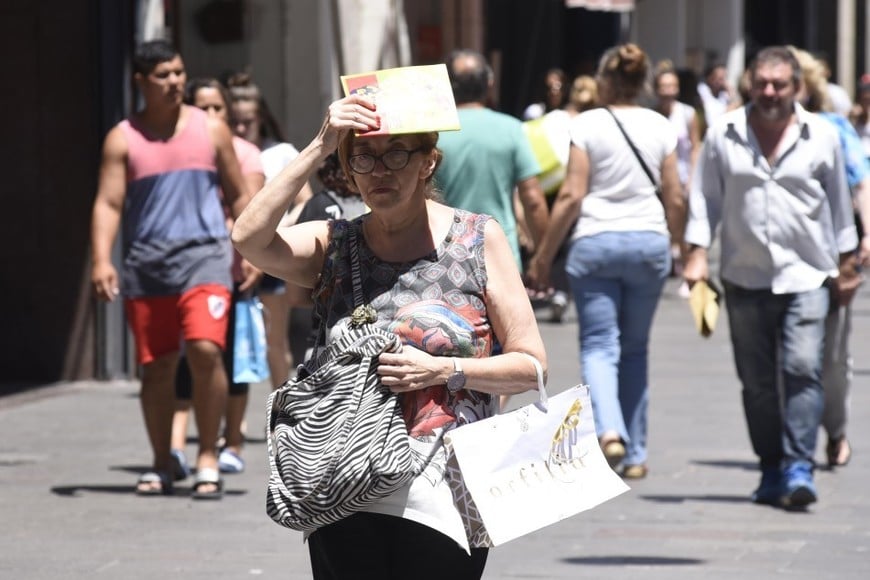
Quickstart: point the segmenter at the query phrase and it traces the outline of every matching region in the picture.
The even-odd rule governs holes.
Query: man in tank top
[[[221,498],[222,485],[217,468],[216,444],[227,391],[227,378],[220,360],[226,334],[231,286],[230,269],[232,254],[218,191],[220,187],[235,218],[241,212],[248,198],[227,125],[182,102],[186,77],[182,58],[170,44],[160,39],[139,45],[133,58],[134,78],[146,106],[111,130],[104,141],[98,189],[93,210],[91,236],[93,257],[92,282],[98,298],[111,301],[122,295],[128,322],[136,343],[137,359],[142,366],[141,407],[153,455],[153,467],[137,481],[136,492],[142,496],[172,493],[173,471],[170,443],[174,396],[174,376],[182,343],[193,378],[193,399],[200,444],[193,498]],[[119,275],[111,260],[112,247],[119,230],[122,234],[122,262]]]

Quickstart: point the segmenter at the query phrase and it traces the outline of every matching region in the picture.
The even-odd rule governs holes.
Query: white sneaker
[[[678,288],[677,293],[680,298],[688,299],[690,296],[690,290],[687,282],[684,280]]]
[[[550,322],[561,323],[568,305],[567,297],[565,293],[561,291],[556,291],[550,299]]]
[[[234,452],[228,449],[222,449],[219,455],[218,465],[221,473],[239,473],[244,472],[245,464],[242,458]]]

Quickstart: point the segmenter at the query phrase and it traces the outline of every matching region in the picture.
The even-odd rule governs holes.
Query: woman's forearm
[[[249,258],[266,249],[275,239],[278,226],[286,211],[307,184],[310,175],[321,163],[328,154],[319,140],[314,140],[283,170],[256,194],[235,222],[232,234],[232,241],[242,255]]]

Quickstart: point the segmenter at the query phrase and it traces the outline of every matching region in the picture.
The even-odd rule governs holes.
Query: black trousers
[[[367,578],[406,580],[479,580],[483,573],[488,553],[487,548],[472,548],[470,556],[450,538],[431,528],[403,518],[379,514],[361,512],[319,529],[308,538],[308,543],[314,580],[357,580]]]

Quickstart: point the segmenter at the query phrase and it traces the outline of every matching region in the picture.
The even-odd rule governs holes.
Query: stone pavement
[[[853,579],[870,577],[870,370],[870,291],[866,290],[856,300],[853,345],[856,363],[850,431],[855,457],[846,469],[817,471],[820,501],[803,514],[750,504],[747,497],[758,481],[745,426],[724,321],[710,340],[695,337],[685,301],[678,298],[671,283],[659,308],[651,346],[650,476],[632,484],[633,490],[595,509],[492,550],[484,578],[607,578],[659,580],[752,578]],[[247,472],[226,477],[226,496],[220,502],[194,502],[188,498],[189,482],[178,485],[174,497],[139,498],[133,495],[134,480],[150,461],[134,382],[82,382],[53,385],[0,399],[0,576],[3,580],[176,578],[220,580],[262,577],[289,580],[310,578],[306,549],[299,534],[274,525],[264,513],[265,447],[262,438],[255,438],[246,446]],[[571,312],[563,326],[541,322],[550,360],[552,392],[577,382],[576,319]],[[257,436],[264,416],[266,387],[259,385],[253,389],[249,411],[250,431]],[[533,400],[529,394],[514,398],[513,405]],[[822,461],[823,434],[816,457]]]

